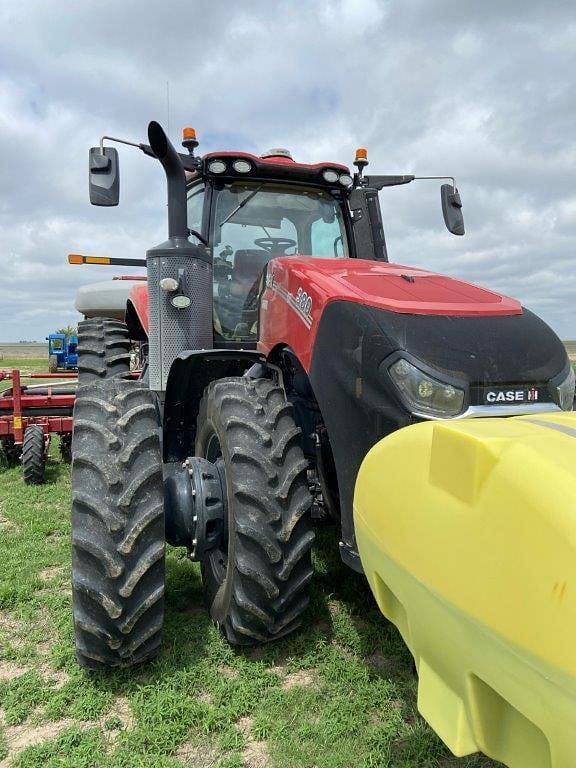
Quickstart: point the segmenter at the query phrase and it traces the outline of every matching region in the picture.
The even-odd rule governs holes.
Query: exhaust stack
[[[149,385],[152,390],[164,393],[171,364],[185,350],[211,349],[213,345],[212,294],[212,261],[209,249],[202,245],[195,245],[190,242],[187,220],[186,179],[181,159],[160,125],[153,120],[148,126],[148,136],[151,149],[164,168],[167,182],[168,208],[168,240],[146,252],[148,279],[149,313]]]
[[[184,168],[178,154],[160,124],[155,121],[150,121],[148,128],[148,137],[150,146],[155,155],[162,165],[166,174],[168,198],[168,212],[169,238],[188,238],[186,199],[186,184]]]

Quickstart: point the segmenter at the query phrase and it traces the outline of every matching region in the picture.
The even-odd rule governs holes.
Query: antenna
[[[166,98],[167,120],[167,134],[170,135],[170,84],[168,80],[166,82]]]

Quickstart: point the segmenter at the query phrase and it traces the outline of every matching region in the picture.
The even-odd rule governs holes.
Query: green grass
[[[82,672],[74,663],[69,582],[69,468],[53,460],[49,463],[46,486],[26,487],[18,469],[0,470],[0,711],[0,765],[18,768],[170,767],[181,766],[236,768],[240,766],[286,768],[487,768],[495,764],[481,757],[458,760],[452,757],[416,712],[416,684],[410,656],[395,629],[378,613],[364,580],[339,563],[335,530],[322,527],[315,556],[316,577],[311,605],[303,631],[277,644],[241,652],[226,645],[203,608],[199,571],[176,549],[168,553],[167,612],[164,649],[160,658],[148,666],[107,675]]]

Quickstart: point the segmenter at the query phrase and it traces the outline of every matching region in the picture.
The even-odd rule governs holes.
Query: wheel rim
[[[220,587],[225,582],[228,569],[229,537],[229,528],[228,519],[229,511],[224,518],[224,525],[221,546],[212,550],[207,553],[207,558],[210,567]],[[212,432],[206,441],[205,458],[215,464],[223,480],[227,496],[227,486],[225,465],[220,442],[216,434]],[[228,506],[228,500],[226,500],[226,509]]]

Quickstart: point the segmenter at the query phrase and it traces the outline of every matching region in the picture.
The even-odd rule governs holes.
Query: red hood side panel
[[[278,343],[288,344],[298,355],[303,365],[308,369],[318,322],[325,306],[331,301],[344,300],[398,313],[428,315],[471,316],[522,315],[522,307],[516,300],[466,282],[416,268],[393,264],[356,259],[326,259],[303,257],[289,257],[272,260],[268,266],[267,285],[263,297],[260,318],[259,349],[266,354]]]

